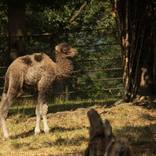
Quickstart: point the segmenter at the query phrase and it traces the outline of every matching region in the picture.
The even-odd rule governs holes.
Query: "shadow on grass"
[[[83,129],[83,127],[76,127],[72,128],[71,126],[71,128],[59,127],[54,127],[50,129],[50,132],[54,133],[55,132],[63,132],[68,131],[69,132],[70,131],[79,130]],[[84,129],[85,127],[86,128],[85,126]]]
[[[55,142],[52,142],[53,147],[54,145],[57,146],[64,145],[65,146],[69,145],[67,146],[82,146],[80,145],[84,142],[87,142],[89,140],[87,138],[83,136],[78,136],[80,137],[72,138],[73,139],[69,138],[71,139],[61,138],[61,137],[56,140]]]
[[[55,132],[62,132],[69,131],[67,132],[71,131],[83,129],[83,127],[70,128],[60,127],[53,127],[52,129],[51,127],[49,134],[53,134]],[[35,135],[34,133],[34,129],[30,130],[26,132],[23,132],[19,134],[12,136],[11,135],[11,139],[25,138]],[[44,132],[42,129],[40,134],[44,134]]]
[[[72,102],[74,103],[57,104],[49,104],[48,107],[48,113],[53,113],[67,111],[75,110],[79,108],[86,108],[96,105],[104,106],[108,107],[112,107],[115,101],[114,100],[111,100],[107,101],[103,101],[99,102],[101,101],[95,102],[97,101],[93,102],[94,101],[90,102],[84,102],[76,103]],[[35,106],[23,107],[24,108],[20,107],[20,108],[13,106],[15,107],[12,107],[9,111],[9,115],[21,114],[29,116],[35,116]]]
[[[142,100],[144,101],[135,102],[134,105],[141,106],[148,109],[156,109],[156,102],[153,100]]]
[[[11,139],[25,138],[30,136],[34,135],[34,129],[30,130],[26,132],[23,132],[19,134],[12,136],[11,135]]]
[[[89,140],[86,137],[82,136],[77,137],[73,138],[64,138],[60,136],[61,137],[58,137],[55,141],[47,140],[49,139],[39,142],[37,143],[39,144],[26,143],[22,144],[24,143],[21,144],[20,142],[16,142],[16,141],[12,144],[15,149],[21,149],[27,147],[27,149],[32,149],[30,150],[34,149],[36,150],[44,147],[46,148],[50,148],[56,146],[65,146],[63,147],[70,146],[82,146],[80,145],[84,142],[86,142]]]
[[[117,136],[126,137],[131,143],[135,153],[138,151],[139,155],[151,156],[155,156],[156,154],[156,124],[151,124],[148,126],[128,126],[121,129],[116,130],[116,132]],[[143,113],[142,118],[147,119],[147,120],[152,121],[156,120],[156,118],[153,116],[151,116],[144,114]]]

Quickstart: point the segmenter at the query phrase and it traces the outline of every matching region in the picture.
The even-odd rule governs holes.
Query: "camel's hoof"
[[[49,134],[49,128],[45,128],[47,129],[44,129],[44,133],[47,134]]]
[[[40,129],[36,128],[35,129],[35,135],[41,134],[40,133]]]
[[[8,136],[4,136],[2,140],[5,141],[6,141],[10,139],[9,134]]]

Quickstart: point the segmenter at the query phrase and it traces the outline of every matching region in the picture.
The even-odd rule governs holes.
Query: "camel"
[[[39,134],[40,132],[40,124],[41,116],[43,120],[44,132],[47,133],[49,132],[49,128],[47,120],[48,105],[47,104],[46,95],[53,82],[60,79],[69,77],[71,75],[73,68],[72,61],[69,59],[73,57],[77,54],[77,50],[66,43],[61,43],[56,46],[55,47],[55,52],[56,60],[54,61],[47,55],[44,53],[34,53],[30,55],[27,55],[19,57],[12,62],[8,68],[6,73],[5,76],[5,80],[3,92],[1,101],[0,106],[0,123],[3,132],[4,138],[9,138],[9,135],[6,124],[6,120],[9,108],[11,105],[13,101],[23,89],[23,86],[28,85],[34,86],[37,88],[38,94],[36,109],[36,118],[35,135]]]
[[[127,139],[123,138],[116,138],[112,132],[112,128],[110,123],[107,119],[103,120],[102,120],[100,116],[95,109],[90,109],[87,114],[89,119],[90,124],[89,135],[90,136],[88,146],[85,151],[84,154],[84,156],[131,156],[133,155],[132,152],[131,148],[128,143]]]

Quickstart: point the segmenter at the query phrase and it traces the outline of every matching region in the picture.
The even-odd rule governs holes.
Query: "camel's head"
[[[55,45],[55,50],[56,54],[60,54],[65,57],[67,58],[71,57],[75,57],[74,56],[78,54],[76,53],[78,53],[76,49],[70,46],[69,44],[65,43],[62,43],[58,44],[56,47]]]

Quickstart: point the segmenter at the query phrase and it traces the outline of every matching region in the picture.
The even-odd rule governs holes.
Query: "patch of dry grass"
[[[0,156],[34,156],[67,155],[67,153],[79,153],[74,155],[82,155],[81,152],[83,152],[87,145],[88,141],[88,129],[89,125],[88,120],[86,114],[90,107],[88,104],[89,107],[85,108],[78,108],[74,110],[70,111],[65,111],[53,113],[49,113],[48,118],[49,124],[51,129],[50,134],[46,134],[42,133],[38,136],[34,136],[33,132],[35,124],[35,117],[28,117],[27,115],[23,115],[19,114],[10,116],[7,121],[9,129],[11,133],[12,139],[5,141],[2,140],[2,136],[0,139],[0,146],[1,144],[0,152]],[[106,118],[110,120],[111,124],[112,124],[114,133],[118,136],[125,137],[129,139],[135,151],[136,155],[148,156],[152,156],[156,155],[156,109],[148,109],[130,104],[121,104],[116,106],[108,107],[98,105],[90,106],[95,109],[101,114],[102,118]]]

